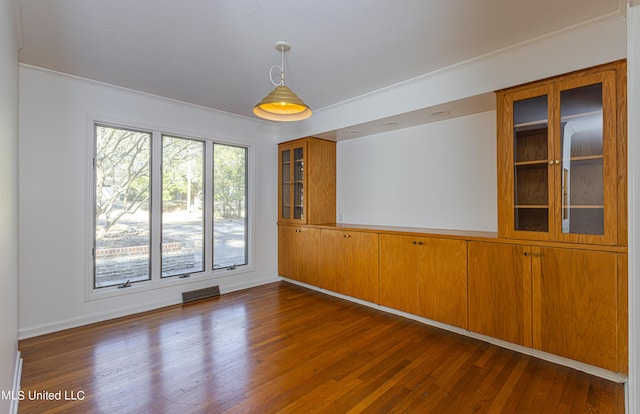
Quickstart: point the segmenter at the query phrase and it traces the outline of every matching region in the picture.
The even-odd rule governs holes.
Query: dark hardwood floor
[[[284,282],[280,282],[222,296],[216,299],[189,305],[171,307],[21,341],[19,345],[24,359],[22,383],[25,399],[20,402],[20,413],[361,413],[624,413],[624,386],[564,367],[352,303]],[[54,395],[34,394],[45,391]]]

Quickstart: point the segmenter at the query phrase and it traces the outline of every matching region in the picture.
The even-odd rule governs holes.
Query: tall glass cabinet
[[[335,187],[336,171],[335,165],[336,143],[332,141],[311,137],[309,137],[283,143],[279,145],[279,158],[278,222],[293,224],[324,224],[335,223],[336,209]]]
[[[512,89],[498,92],[499,137],[498,142],[499,172],[499,232],[501,237],[610,245],[617,244],[617,197],[618,183],[616,171],[617,160],[616,69],[604,67]]]

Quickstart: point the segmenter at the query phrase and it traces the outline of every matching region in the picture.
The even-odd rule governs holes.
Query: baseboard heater
[[[210,287],[191,291],[182,293],[182,303],[184,304],[205,299],[207,299],[220,296],[219,286]]]

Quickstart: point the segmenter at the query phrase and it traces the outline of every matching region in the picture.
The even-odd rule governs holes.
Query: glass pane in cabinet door
[[[290,196],[291,178],[290,176],[291,172],[291,150],[282,151],[281,160],[281,172],[282,182],[280,183],[281,187],[281,205],[282,209],[281,213],[281,217],[286,219],[291,217],[291,194]]]
[[[294,219],[304,219],[304,214],[303,204],[304,200],[304,169],[303,148],[294,148],[294,196],[293,200],[294,204]]]
[[[560,95],[560,116],[562,184],[562,233],[571,234],[585,234],[604,235],[604,186],[603,163],[603,128],[602,83],[562,91]]]
[[[514,229],[521,231],[548,232],[549,227],[548,182],[549,169],[548,164],[548,102],[547,95],[540,96],[513,102],[513,113],[514,125],[513,129],[514,153]]]

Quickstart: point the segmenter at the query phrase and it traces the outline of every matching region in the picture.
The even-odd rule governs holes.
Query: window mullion
[[[206,142],[205,155],[205,163],[204,172],[205,176],[204,183],[204,208],[203,206],[205,227],[204,232],[205,272],[211,272],[213,268],[213,183],[213,141],[207,140]]]
[[[154,131],[152,136],[151,185],[151,209],[150,213],[151,217],[151,269],[152,281],[156,282],[160,281],[161,271],[161,262],[162,256],[161,249],[162,205],[162,136],[160,132]]]

